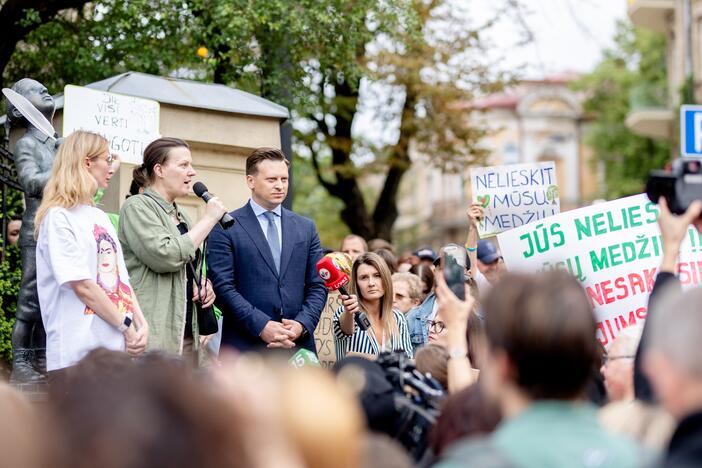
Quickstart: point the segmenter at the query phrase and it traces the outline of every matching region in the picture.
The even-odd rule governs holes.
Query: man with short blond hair
[[[350,234],[345,237],[342,242],[341,246],[340,251],[350,256],[352,263],[359,256],[364,253],[368,252],[368,246],[365,240],[360,236],[354,234]]]
[[[421,282],[418,276],[407,272],[402,273],[394,273],[392,277],[394,296],[393,307],[399,310],[405,315],[414,307],[418,306],[421,302]]]

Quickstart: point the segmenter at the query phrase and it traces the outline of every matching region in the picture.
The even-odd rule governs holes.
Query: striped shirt
[[[336,349],[337,361],[342,359],[349,353],[360,353],[374,355],[378,355],[382,351],[393,351],[402,350],[409,358],[413,358],[413,349],[410,338],[407,322],[403,314],[397,310],[392,310],[399,330],[399,336],[394,332],[389,338],[389,342],[383,339],[384,343],[378,343],[374,334],[370,329],[365,331],[360,329],[354,321],[354,331],[352,335],[347,335],[341,328],[340,321],[340,317],[343,312],[343,306],[340,306],[334,314],[333,321],[334,340]]]

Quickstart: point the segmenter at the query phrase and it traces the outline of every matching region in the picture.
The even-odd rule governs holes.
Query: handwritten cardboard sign
[[[491,237],[501,232],[537,221],[560,212],[560,203],[554,162],[545,162],[476,168],[471,169],[471,178],[473,201],[481,204],[485,212],[485,218],[478,226],[478,231],[481,238]]]
[[[159,130],[159,103],[156,101],[102,91],[94,90],[89,88],[67,85],[64,90],[63,136],[67,136],[75,130],[85,130],[95,132],[105,136],[110,145],[110,150],[118,154],[123,161],[135,164],[142,164],[143,151],[149,143],[160,137]]]
[[[609,346],[623,329],[642,322],[646,318],[648,298],[654,283],[662,253],[662,243],[657,223],[658,207],[650,203],[645,195],[636,195],[567,212],[499,234],[498,238],[506,266],[511,271],[533,272],[554,269],[567,270],[575,276],[584,287],[597,319],[597,335],[603,346]],[[690,227],[686,238],[682,245],[677,269],[680,280],[684,287],[702,284],[702,239],[694,228]]]
[[[333,317],[335,312],[342,304],[339,293],[335,291],[330,291],[328,295],[325,307],[320,315],[320,319],[314,334],[317,354],[318,359],[322,367],[328,368],[333,367],[336,361],[336,355],[334,339],[333,322]]]

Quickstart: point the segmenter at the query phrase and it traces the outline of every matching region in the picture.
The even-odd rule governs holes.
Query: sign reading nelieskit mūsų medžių
[[[537,221],[560,212],[560,203],[554,162],[544,162],[485,167],[471,169],[471,178],[473,201],[481,204],[485,214],[484,218],[478,225],[478,231],[481,238],[493,236],[501,232]]]

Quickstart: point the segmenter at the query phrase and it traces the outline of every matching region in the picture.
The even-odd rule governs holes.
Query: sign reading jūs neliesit
[[[141,165],[144,148],[151,142],[160,137],[159,130],[159,103],[156,101],[82,87],[67,85],[64,91],[63,135],[66,136],[77,130],[85,130],[98,133],[106,137],[110,145],[110,150],[119,155],[122,161]]]
[[[660,264],[663,246],[657,221],[659,207],[650,203],[645,195],[636,195],[561,213],[532,224],[500,233],[498,239],[506,266],[511,271],[534,272],[556,269],[568,271],[580,281],[589,299],[597,320],[597,337],[607,348],[623,329],[643,322],[647,314],[647,304]],[[702,285],[702,237],[694,227],[689,227],[688,234],[682,244],[677,266],[677,274],[684,288]]]

